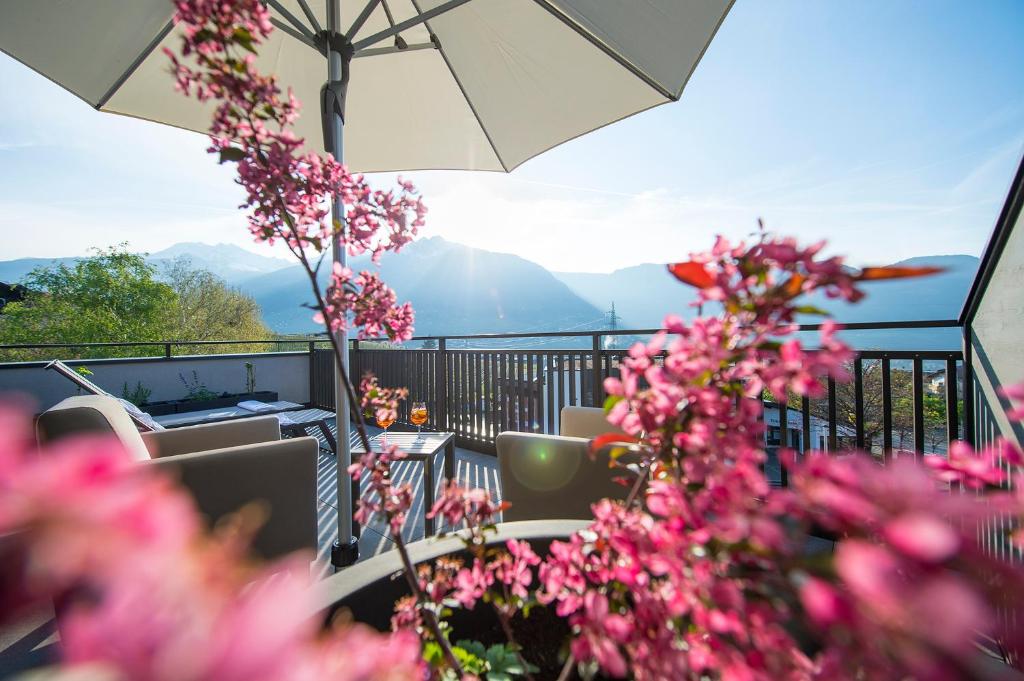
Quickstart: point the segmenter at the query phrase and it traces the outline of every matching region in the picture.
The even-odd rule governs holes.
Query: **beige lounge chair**
[[[602,408],[564,407],[560,413],[560,436],[507,431],[499,434],[496,441],[503,501],[510,502],[510,508],[503,512],[503,522],[554,519],[587,519],[593,517],[589,506],[601,498],[625,498],[629,490],[612,480],[625,474],[621,469],[609,467],[607,454],[600,454],[592,460],[588,451],[590,438],[618,430],[606,421]]]
[[[114,434],[141,465],[154,465],[173,474],[193,496],[200,511],[211,524],[251,502],[263,503],[268,507],[269,517],[254,539],[253,551],[264,558],[273,558],[298,550],[317,551],[317,469],[318,441],[311,436],[281,440],[279,423],[275,415],[141,433],[117,399],[107,395],[81,395],[68,398],[42,413],[37,422],[37,437],[42,443],[78,434]]]

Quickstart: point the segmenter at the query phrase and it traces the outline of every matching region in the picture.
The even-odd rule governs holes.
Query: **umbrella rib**
[[[299,41],[305,44],[316,51],[322,53],[323,51],[319,44],[302,33],[296,30],[290,25],[276,18],[271,18],[271,23],[278,29]]]
[[[381,0],[369,0],[366,5],[352,24],[345,35],[350,41],[353,40],[357,33],[363,26]]]
[[[318,35],[323,32],[323,30],[314,14],[305,0],[297,0],[302,10],[314,31]]]
[[[471,0],[450,0],[417,16],[399,23],[393,26],[354,43],[355,50],[359,50],[370,46],[384,39],[397,34],[407,29],[425,22],[429,19],[452,10],[470,1]]]
[[[367,48],[359,51],[354,54],[353,58],[359,58],[379,55],[430,49],[437,49],[437,45],[431,42],[424,43],[410,44],[403,48],[393,46],[377,48]]]
[[[508,173],[511,169],[506,164],[484,123],[446,54],[440,40],[432,30],[428,20],[424,19],[424,24],[428,30],[444,62],[475,118],[503,170]],[[410,0],[418,14],[422,15],[418,0]]]
[[[316,41],[316,34],[308,27],[303,23],[277,0],[266,0],[266,4],[270,5],[273,8],[287,20],[294,28],[308,39],[314,42]]]
[[[609,45],[556,7],[548,0],[535,0],[535,2],[585,39],[603,52],[609,57],[666,98],[672,101],[678,101],[679,97],[663,86]]]
[[[102,109],[113,96],[116,92],[138,68],[172,30],[174,26],[174,20],[172,18],[137,57],[132,62],[113,83],[95,105],[96,110]]]

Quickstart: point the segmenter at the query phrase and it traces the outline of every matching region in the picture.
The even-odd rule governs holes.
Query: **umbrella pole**
[[[354,532],[352,513],[353,505],[353,485],[348,483],[348,468],[351,463],[349,407],[347,393],[341,381],[341,372],[335,372],[335,390],[337,434],[336,443],[338,540],[332,546],[331,559],[333,567],[340,568],[354,564],[358,559],[358,540]],[[330,126],[330,151],[339,162],[343,162],[343,136],[344,124],[342,113],[333,106],[322,110],[322,115],[329,118],[324,127]],[[343,202],[339,195],[334,195],[332,205],[332,220],[341,227],[332,244],[333,261],[345,268],[347,255],[340,238],[345,226],[345,214]],[[344,61],[347,57],[331,42],[331,48],[328,52],[328,79],[332,82],[342,82],[346,65]],[[335,34],[341,34],[340,8],[341,0],[328,0],[328,31]],[[335,335],[348,376],[348,340],[346,331],[342,328]]]

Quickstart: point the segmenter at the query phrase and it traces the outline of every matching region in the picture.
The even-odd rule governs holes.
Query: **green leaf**
[[[245,27],[236,27],[233,34],[235,42],[251,53],[256,54],[256,51],[253,44],[253,36]]]
[[[229,161],[237,162],[243,159],[246,155],[245,151],[236,147],[226,147],[220,150],[220,164]]]
[[[434,641],[429,641],[424,644],[422,655],[423,659],[429,664],[434,667],[440,666],[444,659],[444,654],[439,644]]]
[[[830,313],[827,311],[812,305],[804,305],[795,307],[795,311],[800,314],[823,316],[830,316]]]
[[[488,671],[488,664],[485,658],[486,654],[486,650],[483,645],[476,641],[464,640],[459,640],[452,649],[454,655],[465,672],[477,675],[480,675]]]
[[[604,402],[603,408],[606,413],[610,412],[613,407],[624,399],[622,396],[616,395],[609,395]]]

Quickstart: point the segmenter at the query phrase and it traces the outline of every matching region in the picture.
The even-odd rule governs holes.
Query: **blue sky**
[[[642,262],[672,260],[709,244],[714,233],[749,234],[759,215],[775,230],[809,239],[829,238],[833,251],[848,254],[854,263],[886,263],[915,255],[981,252],[1024,148],[1024,2],[816,2],[738,0],[678,103],[663,106],[561,146],[510,174],[438,172],[412,173],[431,209],[426,233],[484,248],[515,253],[557,270],[605,271]],[[250,243],[229,170],[206,156],[202,136],[91,110],[85,103],[0,54],[0,259],[81,254],[88,248],[128,240],[136,249],[154,251],[179,241],[232,242],[270,255],[276,251]]]

